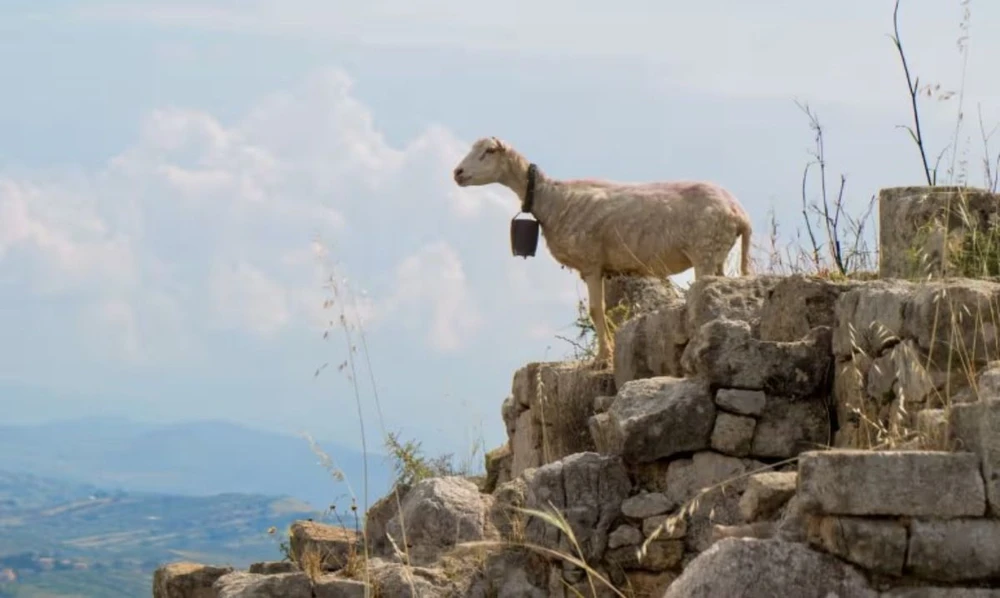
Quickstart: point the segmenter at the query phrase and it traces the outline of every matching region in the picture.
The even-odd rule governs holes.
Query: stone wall
[[[310,523],[296,526],[292,563],[263,563],[246,573],[177,563],[159,570],[155,595],[164,598],[268,596],[273,585],[289,596],[362,596],[366,585],[391,596],[616,596],[739,596],[1000,598],[1000,283],[968,279],[845,281],[792,277],[702,278],[682,296],[652,283],[620,280],[609,285],[612,302],[630,307],[617,331],[613,366],[599,371],[586,362],[535,362],[518,369],[500,411],[509,438],[486,456],[487,477],[480,485],[459,477],[424,480],[378,502],[368,515],[368,555],[356,535]],[[944,190],[912,204],[913,190],[887,190],[881,195],[882,221],[931,221]],[[898,255],[920,227],[883,232],[884,250]],[[890,255],[881,265],[891,279],[904,267]],[[611,582],[615,591],[588,575],[588,568]],[[551,512],[561,523],[531,513]]]

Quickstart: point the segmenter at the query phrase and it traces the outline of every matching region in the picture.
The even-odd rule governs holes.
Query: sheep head
[[[453,171],[453,178],[460,187],[473,186],[478,186],[501,182],[509,174],[511,149],[509,145],[495,137],[483,137],[474,142],[470,150]]]

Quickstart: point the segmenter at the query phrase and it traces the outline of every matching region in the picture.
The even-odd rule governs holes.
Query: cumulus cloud
[[[478,334],[500,288],[514,279],[520,300],[531,297],[532,283],[498,263],[510,257],[499,243],[483,252],[483,237],[498,237],[514,204],[495,188],[460,189],[450,179],[450,172],[469,145],[436,124],[402,146],[391,145],[376,127],[370,110],[354,96],[349,76],[336,69],[315,73],[295,88],[263,97],[231,124],[198,109],[167,107],[152,111],[141,124],[136,141],[92,172],[15,174],[0,172],[0,273],[29,293],[46,293],[65,298],[79,329],[91,340],[87,346],[110,357],[142,361],[196,355],[199,334],[219,330],[269,339],[291,327],[315,326],[327,318],[322,313],[324,271],[309,247],[314,237],[330,238],[344,272],[367,296],[356,299],[353,312],[372,326],[389,325],[393,317],[418,332],[435,351],[456,351]]]

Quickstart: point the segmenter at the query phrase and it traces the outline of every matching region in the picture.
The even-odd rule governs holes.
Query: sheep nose
[[[463,172],[463,168],[459,167],[457,167],[454,171],[454,176],[456,176],[457,177],[462,175],[464,171]]]

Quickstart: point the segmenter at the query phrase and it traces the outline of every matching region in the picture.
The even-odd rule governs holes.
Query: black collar
[[[521,211],[525,213],[532,213],[535,196],[535,190],[537,170],[537,165],[533,163],[530,163],[527,170],[527,183],[524,200],[522,201]]]

